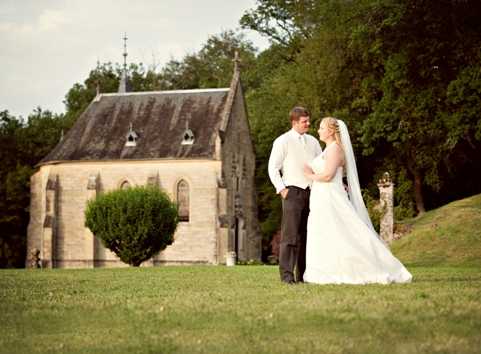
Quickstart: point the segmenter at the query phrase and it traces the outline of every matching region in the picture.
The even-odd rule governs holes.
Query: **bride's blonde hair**
[[[327,124],[328,129],[335,132],[334,133],[335,140],[340,147],[343,148],[342,142],[341,141],[339,124],[337,119],[333,117],[324,117],[321,121],[321,125],[323,121],[324,122],[328,123]]]

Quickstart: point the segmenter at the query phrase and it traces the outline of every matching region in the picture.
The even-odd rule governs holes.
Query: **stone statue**
[[[388,172],[385,172],[382,178],[378,181],[378,186],[380,193],[380,204],[379,206],[382,213],[380,223],[380,234],[381,238],[389,244],[393,241],[394,237],[393,235],[394,223],[393,200],[393,190],[394,185],[392,181]]]
[[[41,268],[40,254],[40,250],[36,248],[34,248],[31,252],[28,259],[28,267],[31,268]]]

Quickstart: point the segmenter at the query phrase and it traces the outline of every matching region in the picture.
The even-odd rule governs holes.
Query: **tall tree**
[[[256,49],[250,41],[246,40],[244,34],[231,31],[224,31],[217,35],[210,36],[200,50],[196,53],[186,55],[181,61],[173,59],[169,61],[161,71],[160,75],[164,84],[164,89],[180,89],[209,88],[228,87],[232,78],[233,60],[236,51],[238,52],[242,67],[241,77],[244,84],[244,88],[248,90],[258,82],[258,78],[251,75],[253,73],[252,69],[255,65]]]
[[[479,62],[481,26],[473,20],[481,15],[480,6],[472,1],[459,2],[455,1],[443,1],[436,3],[419,0],[410,0],[383,8],[381,15],[375,11],[371,12],[371,22],[377,25],[365,29],[370,35],[368,40],[364,42],[365,48],[382,60],[381,76],[377,82],[378,99],[373,105],[364,126],[363,140],[367,147],[366,152],[383,151],[386,159],[394,159],[406,168],[413,182],[414,194],[417,210],[421,213],[425,211],[424,187],[436,192],[440,191],[443,181],[441,174],[444,158],[453,152],[454,145],[446,140],[446,136],[450,135],[453,117],[448,106],[448,92],[452,81],[456,79],[464,67]],[[373,10],[379,10],[380,7],[373,5]]]
[[[62,130],[68,127],[67,121],[63,115],[59,115],[37,108],[29,116],[26,122],[11,115],[6,111],[0,112],[0,143],[3,147],[0,152],[1,164],[0,169],[0,267],[23,267],[25,260],[26,232],[29,219],[30,177],[34,170],[34,165],[40,161],[59,141]]]
[[[245,14],[241,22],[244,27],[256,30],[270,39],[274,45],[258,56],[256,70],[263,71],[261,60],[271,59],[260,85],[248,93],[247,100],[255,138],[258,158],[258,179],[260,216],[264,232],[272,234],[279,225],[278,206],[265,171],[271,144],[275,137],[289,127],[285,117],[292,105],[303,104],[312,110],[314,125],[322,115],[333,115],[346,120],[350,128],[359,166],[362,185],[375,193],[377,179],[386,169],[394,174],[396,189],[397,216],[411,216],[414,204],[418,212],[422,212],[428,207],[434,207],[470,193],[481,192],[481,188],[475,182],[481,175],[480,168],[474,167],[479,160],[479,142],[477,138],[479,122],[478,81],[481,28],[477,19],[481,14],[479,3],[471,0],[430,2],[421,0],[297,1],[281,1],[265,0],[256,2],[256,7]],[[455,169],[465,171],[467,183],[456,185],[459,176],[452,174]],[[282,53],[278,58],[271,54],[279,47]],[[462,161],[471,163],[470,174]],[[303,9],[309,9],[309,14],[303,18]]]

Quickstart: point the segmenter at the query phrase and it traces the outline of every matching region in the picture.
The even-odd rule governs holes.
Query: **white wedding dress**
[[[306,257],[306,270],[303,277],[305,282],[323,284],[355,284],[405,282],[411,282],[412,276],[399,261],[394,257],[375,232],[359,216],[348,197],[342,182],[343,168],[339,167],[334,178],[329,182],[313,182],[310,198],[310,213],[308,219]],[[325,153],[329,147],[311,162],[311,167],[316,174],[323,170],[325,162]]]

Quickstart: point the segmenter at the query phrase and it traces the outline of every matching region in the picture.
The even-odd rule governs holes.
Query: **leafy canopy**
[[[132,188],[117,190],[103,194],[88,202],[85,214],[85,225],[91,230],[94,235],[100,239],[104,246],[112,251],[124,262],[133,266],[138,266],[164,249],[174,241],[174,235],[178,222],[178,214],[176,206],[163,191],[156,187],[137,186]]]

